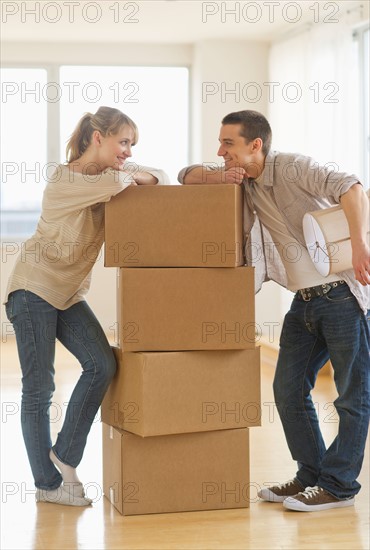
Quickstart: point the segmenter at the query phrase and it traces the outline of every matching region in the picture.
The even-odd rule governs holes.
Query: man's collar
[[[261,174],[253,180],[259,185],[264,185],[262,186],[272,187],[273,183],[273,172],[275,160],[277,153],[276,151],[270,151],[265,158],[264,168]]]

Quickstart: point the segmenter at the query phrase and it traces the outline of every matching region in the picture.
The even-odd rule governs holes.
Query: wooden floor
[[[43,503],[35,505],[33,482],[21,436],[19,408],[20,377],[14,341],[10,340],[2,346],[2,375],[1,462],[2,514],[1,521],[2,549],[90,549],[187,549],[265,549],[369,549],[369,445],[367,449],[364,464],[359,480],[362,486],[354,507],[315,513],[285,512],[281,504],[262,503],[256,496],[257,488],[267,482],[284,481],[294,476],[295,465],[290,458],[273,401],[272,388],[273,367],[265,360],[262,369],[262,399],[263,427],[251,429],[251,495],[253,501],[249,509],[122,517],[102,495],[101,425],[98,420],[93,426],[83,460],[79,468],[80,477],[87,485],[88,496],[95,500],[92,507],[82,509]],[[58,346],[56,363],[57,369],[55,403],[61,403],[51,409],[53,438],[57,434],[69,395],[79,371],[74,358]],[[332,404],[335,394],[331,376],[320,376],[314,395],[325,439],[327,443],[336,435],[337,423]]]

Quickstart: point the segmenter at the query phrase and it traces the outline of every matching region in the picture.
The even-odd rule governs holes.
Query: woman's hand
[[[158,183],[158,179],[151,174],[147,172],[135,172],[137,173],[133,174],[133,178],[137,185],[155,185]]]
[[[139,171],[137,165],[126,165],[128,166],[122,165],[124,166],[118,168],[118,170],[126,173],[125,178],[131,179],[134,185],[156,185],[158,182],[158,178],[152,175],[151,173],[143,171]]]

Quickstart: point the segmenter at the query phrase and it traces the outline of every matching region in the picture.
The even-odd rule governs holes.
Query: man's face
[[[244,137],[240,135],[241,128],[241,124],[226,124],[221,127],[219,138],[220,146],[217,154],[225,159],[225,168],[227,169],[237,166],[244,168],[248,173],[248,167],[253,161],[252,155],[253,147],[253,141],[247,143]]]

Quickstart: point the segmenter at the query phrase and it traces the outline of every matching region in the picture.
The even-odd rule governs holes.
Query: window
[[[134,120],[139,127],[139,142],[133,149],[132,162],[162,168],[169,174],[172,183],[176,183],[178,170],[188,163],[188,131],[189,111],[188,69],[181,67],[62,66],[39,68],[5,68],[1,70],[2,91],[1,110],[2,160],[1,183],[1,230],[3,237],[26,238],[33,233],[40,213],[42,196],[47,176],[56,163],[65,162],[65,151],[66,143],[78,121],[85,112],[95,112],[102,105],[118,108]]]
[[[364,185],[368,188],[370,187],[370,178],[369,174],[370,160],[370,114],[369,109],[370,97],[369,82],[370,78],[369,59],[370,37],[370,29],[368,25],[359,29],[354,33],[354,37],[358,40],[360,69],[361,84],[361,111],[363,115],[361,118],[362,126],[363,156]]]
[[[368,33],[357,28],[355,35],[358,41],[353,41],[353,25],[348,12],[336,25],[324,25],[312,26],[297,35],[289,36],[273,43],[270,52],[270,81],[278,84],[275,96],[269,107],[269,118],[273,131],[273,147],[279,150],[297,151],[312,156],[320,164],[332,166],[334,170],[342,171],[356,174],[365,185],[368,181],[369,159],[369,109],[369,82]],[[289,87],[297,90],[297,99],[288,95]],[[281,93],[285,85],[287,93]],[[358,16],[357,10],[352,16]]]
[[[47,161],[47,135],[46,131],[47,121],[47,106],[42,97],[42,93],[47,81],[47,73],[45,69],[39,68],[6,68],[1,70],[1,86],[2,90],[1,111],[1,184],[2,234],[28,234],[33,232],[40,207],[44,185],[42,173]],[[22,212],[27,212],[27,216],[22,216]]]

